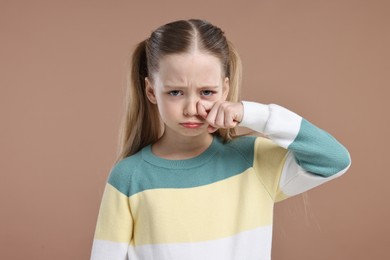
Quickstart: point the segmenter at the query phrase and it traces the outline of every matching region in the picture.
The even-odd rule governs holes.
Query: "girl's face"
[[[200,52],[194,52],[186,54],[174,54],[164,56],[160,61],[160,70],[155,74],[153,83],[146,77],[146,91],[149,101],[157,105],[161,118],[165,125],[165,130],[164,135],[169,135],[172,137],[192,137],[201,135],[208,136],[207,124],[203,118],[199,116],[197,106],[203,106],[208,111],[213,106],[216,101],[225,101],[228,94],[229,86],[229,80],[227,77],[223,78],[221,61],[214,56]]]

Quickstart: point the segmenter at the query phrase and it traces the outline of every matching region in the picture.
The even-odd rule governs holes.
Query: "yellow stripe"
[[[284,199],[288,197],[288,196],[282,193],[279,188],[279,182],[283,167],[286,159],[286,155],[288,150],[281,147],[276,144],[270,140],[265,138],[260,137],[256,139],[255,145],[255,149],[254,168],[258,174],[259,178],[266,188],[274,201],[279,201]]]
[[[123,194],[116,189],[111,185],[107,182],[104,192],[101,204],[95,232],[95,239],[108,240],[116,242],[125,242],[129,243],[132,232],[133,224],[131,213],[130,213],[128,197]]]
[[[245,230],[250,230],[260,226],[272,225],[273,207],[273,202],[255,174],[253,168],[250,168],[243,173],[218,182],[193,188],[171,189],[156,189],[143,191],[130,197],[130,202],[135,222],[134,231],[135,245],[166,243],[195,242],[221,238],[231,236]]]

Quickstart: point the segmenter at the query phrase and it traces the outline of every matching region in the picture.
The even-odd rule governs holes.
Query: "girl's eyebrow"
[[[189,87],[185,86],[181,86],[177,85],[179,86],[169,85],[164,85],[164,88],[173,89],[186,89]],[[202,85],[196,88],[203,89],[215,89],[219,88],[219,86],[213,85]]]

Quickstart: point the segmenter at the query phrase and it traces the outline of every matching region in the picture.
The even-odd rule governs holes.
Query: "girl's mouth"
[[[184,122],[186,123],[181,123],[182,126],[186,128],[198,128],[202,126],[203,124],[204,123],[190,122]]]

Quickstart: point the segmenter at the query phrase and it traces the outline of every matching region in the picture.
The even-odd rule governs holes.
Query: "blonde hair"
[[[164,25],[153,31],[150,37],[137,44],[133,52],[127,75],[127,83],[124,112],[120,127],[119,138],[118,155],[115,163],[140,151],[143,147],[156,142],[162,133],[162,125],[156,105],[151,103],[147,98],[145,90],[145,78],[147,77],[153,81],[153,74],[159,71],[159,60],[165,55],[183,53],[189,52],[194,46],[201,51],[216,56],[221,62],[224,74],[224,76],[229,78],[230,86],[227,101],[236,102],[240,101],[240,89],[242,77],[242,67],[241,60],[238,53],[232,43],[226,39],[223,31],[219,28],[204,20],[195,19],[175,21]],[[232,128],[230,129],[219,129],[215,134],[219,135],[226,142],[236,137],[236,130]]]

